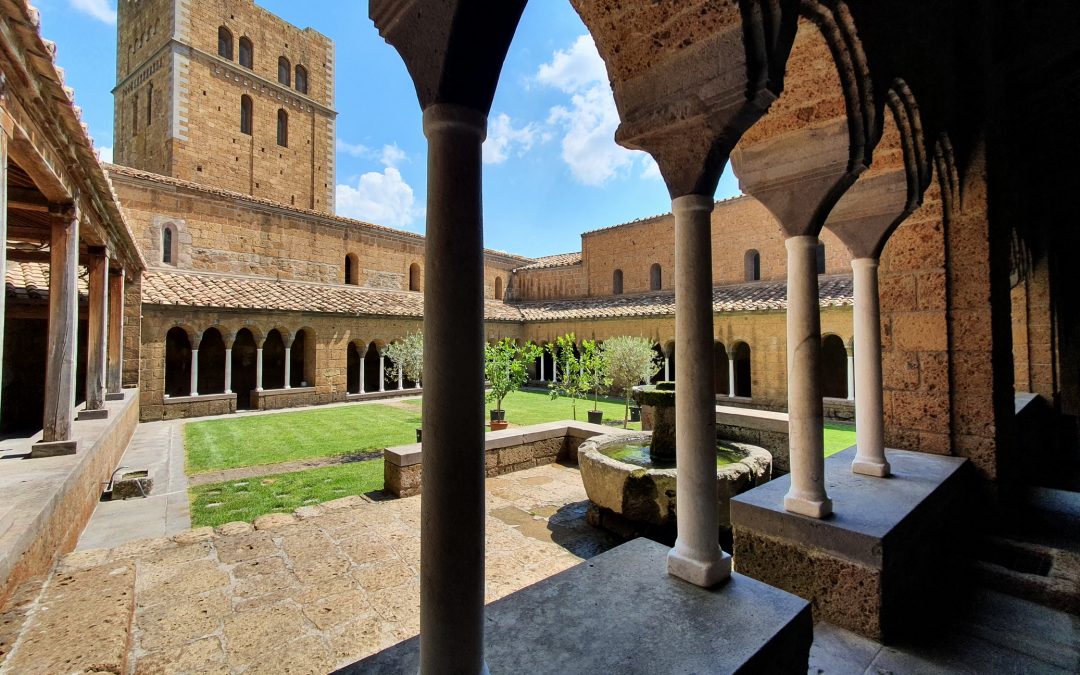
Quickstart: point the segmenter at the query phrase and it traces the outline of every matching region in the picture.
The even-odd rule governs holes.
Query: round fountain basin
[[[652,433],[599,435],[582,443],[578,452],[579,467],[588,498],[597,506],[629,520],[655,526],[668,526],[674,524],[676,516],[676,469],[673,463],[655,461],[649,455]],[[772,455],[764,449],[748,444],[723,441],[717,447],[718,516],[722,527],[730,527],[729,498],[766,482],[771,478]]]

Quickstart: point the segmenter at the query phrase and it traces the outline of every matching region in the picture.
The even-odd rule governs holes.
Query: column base
[[[78,441],[72,440],[66,441],[58,441],[48,442],[42,441],[34,444],[31,449],[30,458],[32,459],[63,456],[73,455],[77,453],[78,445]]]
[[[876,477],[888,477],[891,473],[891,468],[888,461],[877,462],[877,461],[861,459],[857,455],[855,459],[852,463],[852,472],[857,474]]]
[[[669,574],[702,588],[710,588],[729,578],[732,570],[732,558],[721,550],[719,546],[716,547],[717,556],[712,560],[707,562],[688,557],[679,551],[677,547],[672,549],[667,556],[667,569]]]
[[[109,411],[103,407],[99,409],[95,409],[89,410],[85,409],[80,411],[76,419],[78,421],[87,421],[107,419],[108,417]]]
[[[832,514],[833,510],[832,500],[826,497],[823,501],[813,501],[802,497],[787,495],[784,499],[784,507],[786,511],[800,515],[818,519],[824,518]]]
[[[125,394],[122,392],[117,392],[113,393],[106,393],[105,401],[121,401],[125,399]]]

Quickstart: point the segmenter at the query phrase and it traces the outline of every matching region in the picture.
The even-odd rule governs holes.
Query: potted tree
[[[612,387],[623,391],[625,396],[624,417],[624,428],[626,428],[630,417],[630,404],[632,388],[637,385],[648,381],[659,372],[660,366],[656,361],[657,357],[651,342],[647,338],[624,336],[606,340],[602,347],[606,369],[605,373]]]
[[[423,335],[420,331],[408,335],[403,340],[392,343],[385,348],[385,355],[391,360],[395,367],[400,366],[405,377],[411,381],[420,383],[423,373],[424,350]],[[418,444],[422,439],[422,428],[416,428],[416,437]],[[396,373],[392,373],[388,367],[387,371],[391,377],[396,378]]]
[[[576,421],[576,406],[577,400],[583,398],[588,394],[589,388],[585,381],[582,360],[575,352],[576,337],[573,332],[559,337],[553,342],[548,344],[547,348],[553,357],[556,379],[549,384],[552,400],[565,396],[571,399],[572,411],[572,418]]]
[[[594,408],[587,413],[589,422],[593,424],[603,424],[603,411],[598,408],[598,396],[612,383],[606,372],[606,359],[601,345],[595,341],[585,340],[583,346],[581,358],[582,386],[593,396]]]
[[[519,389],[528,381],[529,373],[528,368],[540,353],[539,348],[531,342],[518,346],[512,339],[506,338],[496,343],[485,347],[485,376],[490,387],[486,400],[495,402],[495,408],[490,411],[491,427],[492,431],[504,429],[508,426],[502,406],[504,398],[510,393]]]

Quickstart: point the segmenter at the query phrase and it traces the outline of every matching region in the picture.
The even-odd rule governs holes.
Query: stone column
[[[260,392],[263,391],[263,347],[257,347],[257,358],[256,367],[257,371],[256,376],[256,391]]]
[[[403,370],[399,364],[397,367],[397,388],[399,391],[404,389],[404,385]]]
[[[384,354],[380,351],[379,358],[379,385],[378,392],[385,392],[385,358]]]
[[[539,379],[541,381],[546,381],[545,370],[545,361],[542,355],[540,358]]]
[[[709,195],[686,195],[674,199],[672,203],[675,220],[675,246],[676,350],[680,357],[676,362],[676,451],[678,503],[677,539],[668,556],[668,572],[698,586],[710,587],[727,578],[731,571],[731,559],[718,546],[718,532],[715,403],[713,391],[713,332],[711,218],[714,202]]]
[[[284,354],[284,389],[291,389],[291,345],[285,347]]]
[[[728,375],[729,393],[729,397],[735,397],[736,393],[736,389],[735,384],[736,380],[735,375],[735,358],[734,351],[727,351],[727,356],[729,363]]]
[[[110,270],[108,295],[109,303],[106,387],[106,400],[123,400],[122,384],[123,362],[123,333],[125,280],[124,270]]]
[[[106,419],[109,413],[104,407],[105,397],[106,346],[108,331],[108,275],[109,259],[105,249],[98,247],[90,247],[87,257],[87,265],[89,273],[87,355],[84,410],[78,416],[78,420]]]
[[[671,381],[670,372],[670,359],[667,353],[663,351],[664,359],[664,381]]]
[[[851,346],[846,349],[847,357],[847,400],[854,401],[855,397],[855,379],[854,371],[855,367],[854,358],[854,350]]]
[[[366,351],[359,359],[359,394],[365,394],[366,364]]]
[[[191,353],[190,390],[190,396],[194,397],[198,396],[198,352],[199,342],[194,342],[192,346]]]
[[[224,393],[229,394],[233,393],[232,390],[232,344],[230,341],[225,348],[225,380]]]
[[[793,236],[786,240],[788,255],[787,355],[790,470],[791,486],[784,500],[785,510],[815,518],[822,518],[832,513],[832,503],[826,493],[824,482],[824,454],[823,439],[824,425],[820,365],[821,341],[816,252],[819,239],[815,236]]]
[[[484,345],[482,181],[481,148],[486,135],[486,116],[476,110],[452,104],[435,103],[424,111],[423,122],[428,144],[428,190],[424,334],[425,404],[423,408],[423,490],[421,526],[421,608],[420,627],[421,673],[450,673],[486,673],[483,657],[484,612],[485,478],[484,397]]]
[[[891,469],[884,452],[883,390],[878,279],[878,260],[874,258],[856,258],[852,263],[854,278],[854,319],[855,343],[857,347],[855,368],[856,430],[857,453],[851,468],[856,473],[880,477],[889,476]]]
[[[77,447],[71,436],[74,416],[78,302],[77,286],[79,242],[79,212],[75,205],[66,205],[55,211],[51,210],[50,265],[49,319],[42,442],[34,445],[31,456],[40,457],[76,453]]]

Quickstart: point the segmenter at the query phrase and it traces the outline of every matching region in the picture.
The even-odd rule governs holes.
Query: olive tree
[[[660,365],[651,340],[639,337],[623,336],[606,340],[602,346],[602,350],[606,367],[605,376],[614,388],[623,390],[625,398],[624,415],[624,428],[628,427],[629,405],[633,386],[650,381],[660,370]]]
[[[519,346],[511,338],[505,338],[492,345],[485,346],[485,375],[490,388],[487,399],[496,403],[496,410],[502,411],[502,401],[508,394],[521,388],[529,380],[529,368],[541,352],[540,348],[531,342]]]
[[[405,377],[413,382],[420,383],[423,373],[424,349],[422,332],[410,334],[400,341],[392,343],[385,348],[384,354],[394,363],[395,367],[400,367]],[[391,378],[396,378],[396,373],[392,373],[390,369],[386,369]]]

